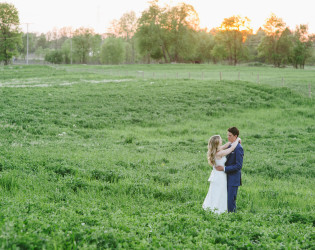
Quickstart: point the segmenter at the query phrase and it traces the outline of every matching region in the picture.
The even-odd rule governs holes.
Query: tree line
[[[147,9],[142,12],[138,19],[133,11],[123,14],[121,18],[113,21],[106,33],[100,34],[95,33],[93,29],[82,27],[74,30],[70,27],[55,29],[44,34],[31,33],[27,34],[20,31],[18,11],[12,4],[0,3],[0,61],[7,65],[17,58],[25,59],[28,46],[28,52],[38,58],[43,58],[48,62],[69,64],[73,63],[84,64],[109,64],[162,63],[226,63],[232,65],[247,62],[255,62],[272,64],[276,67],[282,67],[286,65],[292,65],[296,68],[304,68],[306,63],[315,64],[315,35],[309,33],[307,24],[298,25],[295,30],[290,30],[282,19],[272,13],[263,25],[255,34],[250,26],[250,21],[247,17],[235,16],[224,19],[220,26],[210,30],[200,29],[198,14],[192,5],[181,3],[175,6],[159,6],[157,1],[152,1]]]

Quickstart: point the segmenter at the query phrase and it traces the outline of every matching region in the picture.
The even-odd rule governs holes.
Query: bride
[[[208,180],[210,184],[209,190],[207,195],[202,206],[206,210],[210,210],[214,212],[219,214],[227,211],[227,177],[225,171],[217,171],[214,166],[225,166],[226,159],[226,155],[230,154],[236,147],[240,141],[239,137],[235,142],[231,143],[229,142],[223,145],[222,144],[222,138],[218,135],[214,135],[209,139],[208,146],[208,151],[207,156],[209,165],[214,167]]]

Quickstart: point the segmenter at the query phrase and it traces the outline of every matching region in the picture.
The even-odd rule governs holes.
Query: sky
[[[60,28],[67,26],[72,26],[73,28],[86,27],[92,28],[99,33],[105,33],[109,27],[112,19],[118,19],[125,13],[131,11],[135,11],[137,17],[141,17],[141,12],[149,7],[148,0],[0,0],[1,3],[5,2],[14,4],[19,12],[21,27],[24,32],[26,31],[26,23],[29,23],[29,32],[45,33],[51,30],[55,27]],[[173,5],[183,2],[193,5],[199,16],[201,28],[206,28],[210,29],[219,26],[225,18],[235,15],[247,16],[251,21],[254,32],[265,23],[266,19],[273,13],[280,17],[291,29],[295,29],[296,25],[303,24],[309,24],[309,33],[315,33],[315,21],[314,6],[315,0],[259,0],[261,1],[253,0],[159,0],[159,5],[162,6],[166,4]]]

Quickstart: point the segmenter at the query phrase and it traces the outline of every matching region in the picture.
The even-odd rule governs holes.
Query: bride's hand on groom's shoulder
[[[239,139],[239,143],[241,144],[241,138],[237,138]]]

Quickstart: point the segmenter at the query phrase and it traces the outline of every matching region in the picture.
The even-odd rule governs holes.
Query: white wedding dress
[[[217,171],[213,165],[213,169],[210,176],[208,180],[210,184],[209,190],[207,195],[202,206],[204,210],[210,210],[214,212],[219,214],[227,211],[227,177],[225,172],[223,171]],[[215,159],[216,166],[224,166],[226,161],[226,157],[224,156],[219,160]]]

